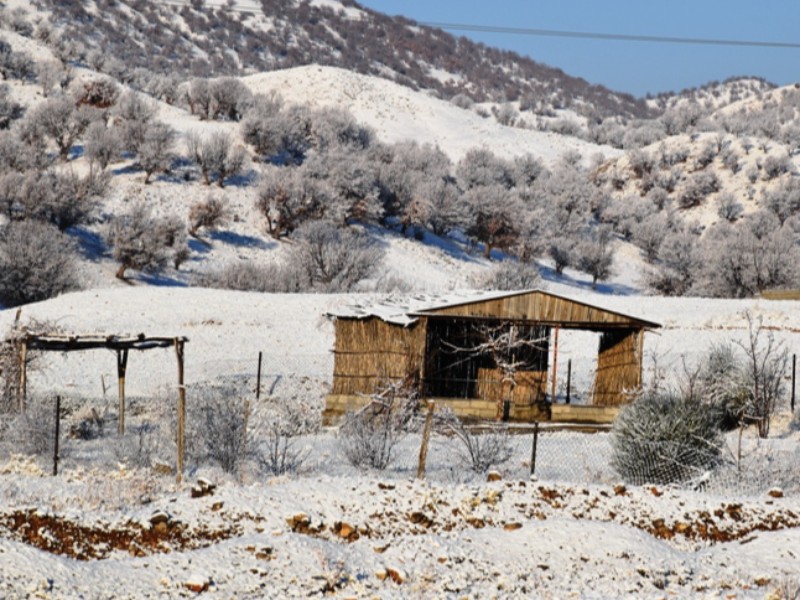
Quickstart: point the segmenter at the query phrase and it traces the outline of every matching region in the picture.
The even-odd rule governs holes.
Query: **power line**
[[[707,38],[695,38],[664,36],[636,35],[543,29],[523,28],[476,25],[438,22],[419,22],[420,25],[448,30],[496,33],[535,36],[558,37],[635,42],[647,42],[681,44],[752,47],[783,48],[800,49],[800,43],[784,42],[775,42],[748,40],[731,40]]]

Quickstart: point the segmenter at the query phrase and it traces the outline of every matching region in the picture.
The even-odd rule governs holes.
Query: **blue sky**
[[[533,0],[358,0],[362,5],[392,15],[400,14],[418,21],[615,34],[792,43],[800,44],[800,2],[796,0],[552,0],[545,2]],[[780,85],[800,81],[800,48],[768,48],[632,42],[451,31],[454,35],[464,35],[486,44],[512,50],[591,82],[637,95],[679,90],[734,76],[748,75],[759,76]]]

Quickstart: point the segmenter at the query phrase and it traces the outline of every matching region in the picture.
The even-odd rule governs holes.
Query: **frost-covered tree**
[[[465,191],[480,187],[500,186],[508,189],[514,186],[514,168],[510,163],[496,156],[486,148],[473,148],[466,153],[456,166],[455,174],[459,185]]]
[[[686,294],[692,287],[698,275],[699,268],[702,263],[701,254],[698,248],[699,244],[697,236],[687,231],[678,231],[667,235],[660,245],[658,253],[658,261],[654,270],[648,276],[648,286],[655,291],[668,296],[680,296]]]
[[[330,193],[326,184],[306,176],[302,170],[275,168],[264,172],[256,201],[256,208],[266,219],[268,232],[273,238],[278,239],[290,234],[306,221],[319,219],[323,217],[327,208],[331,203]]]
[[[108,165],[118,160],[122,147],[122,139],[120,138],[119,131],[113,128],[109,128],[103,121],[96,121],[89,126],[85,134],[84,149],[84,154],[90,162],[90,167],[93,169],[95,165],[101,170],[105,170]]]
[[[229,217],[229,210],[222,198],[210,195],[203,200],[199,200],[191,205],[188,218],[189,226],[189,235],[196,237],[200,229],[213,230],[225,225]]]
[[[775,214],[779,219],[781,224],[785,223],[789,218],[800,213],[800,180],[793,177],[782,181],[777,187],[764,191],[764,206]]]
[[[112,256],[120,265],[115,276],[124,280],[128,269],[157,273],[164,269],[179,254],[185,253],[185,238],[176,229],[174,219],[154,217],[148,205],[138,202],[132,206],[128,212],[116,214],[110,222],[106,234],[106,239],[112,250]]]
[[[25,112],[25,108],[20,104],[14,100],[10,93],[10,87],[6,84],[0,84],[0,130],[10,128],[13,122],[21,118]]]
[[[717,199],[717,213],[719,217],[729,222],[733,223],[743,214],[744,208],[742,204],[738,200],[735,195],[729,192],[726,192],[719,195]]]
[[[539,288],[542,284],[542,279],[541,274],[538,268],[535,264],[512,260],[506,260],[497,264],[479,283],[481,288],[491,290],[519,290]]]
[[[208,86],[208,92],[210,99],[209,113],[215,119],[221,120],[240,121],[252,103],[253,95],[244,83],[237,78],[229,77],[222,77],[211,81]]]
[[[611,274],[611,267],[613,260],[613,250],[612,246],[613,236],[609,228],[601,226],[592,230],[588,236],[575,247],[576,265],[578,269],[592,276],[592,289],[596,288],[598,281],[606,280]]]
[[[34,221],[10,222],[0,229],[0,302],[7,307],[44,300],[79,288],[79,280],[77,268],[77,251],[72,240],[50,225]]]
[[[66,161],[70,151],[74,145],[95,117],[95,113],[88,107],[76,108],[74,101],[66,96],[59,96],[50,98],[30,111],[24,121],[24,126],[28,131],[28,137],[43,139],[50,139],[55,143],[61,160]]]
[[[355,229],[338,227],[326,221],[312,221],[302,226],[296,233],[297,242],[292,251],[291,264],[293,269],[300,277],[305,289],[327,293],[352,291],[358,283],[374,274],[381,263],[383,251],[363,233]]]
[[[467,234],[483,244],[483,253],[486,258],[490,258],[492,249],[510,250],[518,241],[522,232],[521,226],[521,217],[523,210],[521,201],[517,193],[500,185],[495,184],[470,188],[463,196],[463,200],[469,208],[469,219],[466,229]]]
[[[167,124],[157,120],[151,120],[146,126],[142,142],[138,149],[138,163],[145,173],[144,183],[148,184],[153,174],[166,171],[170,168],[173,160],[173,149],[176,132]]]
[[[149,127],[154,120],[157,112],[155,105],[143,95],[132,91],[122,95],[112,110],[112,123],[120,132],[120,137],[123,143],[123,149],[134,153],[138,153]]]
[[[454,230],[466,228],[468,221],[468,208],[461,198],[457,187],[454,182],[446,180],[423,183],[418,189],[418,193],[427,200],[429,208],[428,219],[428,225],[436,235],[444,235]]]
[[[203,139],[196,131],[187,135],[186,143],[190,157],[200,168],[205,185],[209,185],[212,177],[216,177],[216,182],[219,187],[224,187],[225,180],[240,173],[244,166],[246,158],[246,153],[241,145],[235,143],[231,135],[224,132],[215,132]]]
[[[320,152],[326,152],[344,149],[351,151],[360,151],[368,148],[374,143],[375,133],[370,127],[360,124],[348,110],[340,107],[327,107],[314,111],[311,115],[311,133],[313,146]]]

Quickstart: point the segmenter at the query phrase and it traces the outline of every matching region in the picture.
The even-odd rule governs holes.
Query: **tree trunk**
[[[116,277],[119,279],[124,280],[125,278],[125,273],[127,269],[126,265],[122,264],[119,268],[116,273]]]

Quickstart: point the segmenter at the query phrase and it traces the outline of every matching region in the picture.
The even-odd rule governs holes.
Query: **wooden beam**
[[[117,350],[117,364],[118,386],[118,435],[124,435],[125,431],[125,384],[128,354],[128,349]]]
[[[174,338],[174,345],[177,359],[178,373],[178,396],[177,419],[178,423],[177,438],[177,454],[176,475],[177,483],[181,484],[184,465],[184,447],[185,425],[185,401],[184,368],[184,340],[180,338]]]
[[[557,364],[558,352],[558,343],[559,331],[560,327],[556,326],[554,329],[554,338],[553,361],[552,377],[551,388],[551,402],[555,404],[556,390]]]

